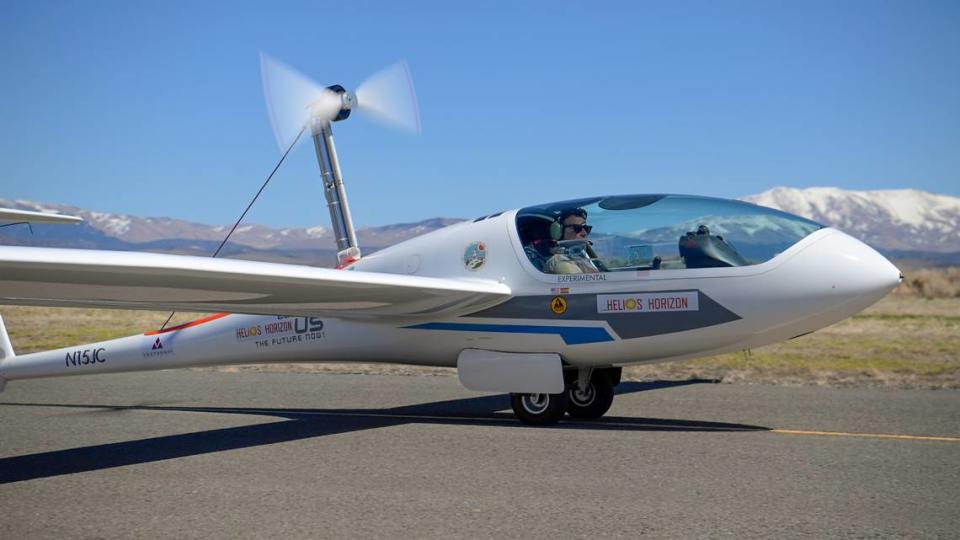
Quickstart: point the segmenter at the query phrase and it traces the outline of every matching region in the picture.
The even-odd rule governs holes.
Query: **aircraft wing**
[[[489,281],[448,279],[318,268],[307,266],[163,254],[111,251],[0,246],[0,304],[194,311],[281,315],[311,315],[358,319],[389,319],[450,316],[468,313],[502,302],[510,297],[511,291],[505,284]]]
[[[35,223],[79,223],[83,221],[81,217],[45,212],[39,212],[4,208],[0,208],[0,221],[26,222]]]

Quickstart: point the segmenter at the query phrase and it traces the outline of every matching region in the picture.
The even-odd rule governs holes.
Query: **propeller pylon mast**
[[[360,258],[361,254],[352,220],[332,132],[331,121],[319,114],[311,117],[310,127],[313,141],[336,242],[338,265],[344,265]],[[355,97],[340,86],[329,87],[341,96],[343,105],[340,112],[332,121],[347,119],[351,107],[355,102]]]
[[[361,254],[356,236],[334,143],[330,122],[323,121],[314,123],[311,127],[313,140],[332,224],[336,241],[338,264],[345,264],[360,258]]]

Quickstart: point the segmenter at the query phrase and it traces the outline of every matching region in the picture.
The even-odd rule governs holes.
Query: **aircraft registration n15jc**
[[[408,73],[402,63],[373,76],[351,93],[338,85],[323,87],[269,57],[262,57],[264,88],[278,144],[286,151],[309,129],[316,151],[339,252],[337,269],[164,254],[0,246],[0,304],[216,312],[197,321],[123,338],[16,356],[0,319],[0,387],[15,379],[246,363],[287,362],[385,362],[456,367],[462,384],[470,389],[511,393],[514,413],[527,424],[553,424],[567,414],[576,418],[598,418],[609,410],[623,365],[685,359],[749,349],[807,334],[851,316],[882,298],[903,279],[898,269],[875,250],[844,233],[797,216],[742,202],[685,195],[622,195],[589,197],[499,212],[441,229],[363,257],[357,244],[330,127],[356,110],[415,131],[420,128]],[[70,221],[43,214],[0,211],[0,219],[22,221]]]

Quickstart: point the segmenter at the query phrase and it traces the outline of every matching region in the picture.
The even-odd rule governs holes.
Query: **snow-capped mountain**
[[[960,253],[960,197],[941,195],[911,189],[876,191],[850,191],[829,187],[822,187],[802,189],[778,187],[763,193],[746,197],[742,200],[796,214],[842,230],[882,250],[902,252]]]

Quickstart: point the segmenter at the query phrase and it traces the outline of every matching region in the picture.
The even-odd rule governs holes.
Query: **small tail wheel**
[[[536,394],[511,394],[511,405],[517,417],[525,424],[543,426],[556,424],[567,410],[569,398],[567,392],[555,394],[540,393]]]
[[[589,382],[585,388],[581,388],[575,383],[568,387],[568,403],[567,412],[572,418],[589,419],[601,418],[611,407],[614,397],[613,386],[605,372],[595,370]]]

